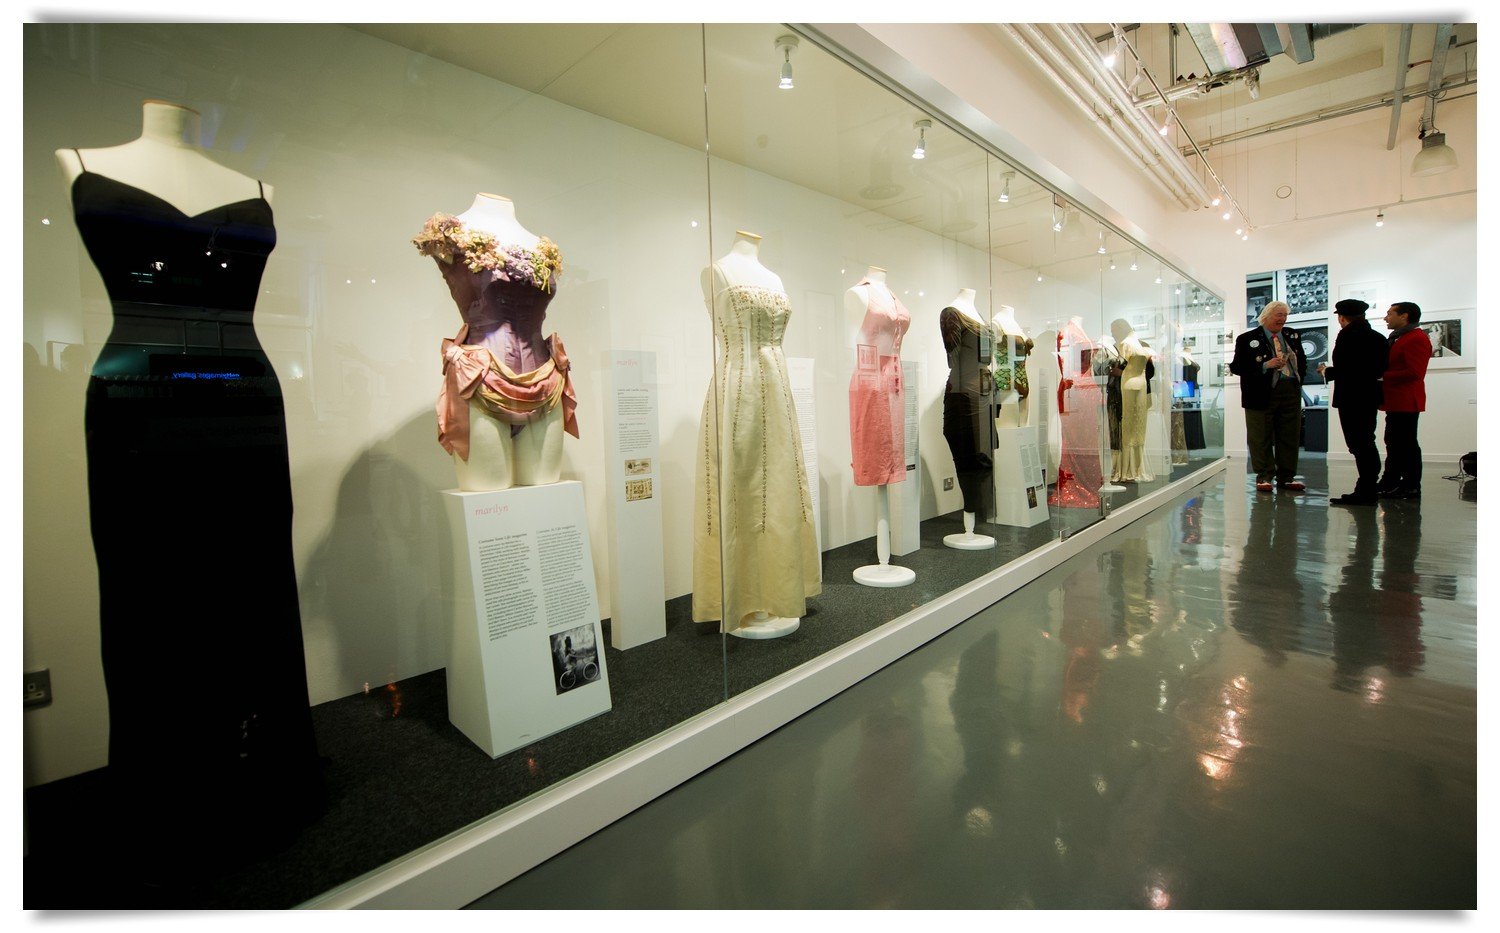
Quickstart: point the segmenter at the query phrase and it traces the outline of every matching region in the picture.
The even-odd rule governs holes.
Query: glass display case
[[[26,716],[27,906],[75,906],[78,872],[107,879],[99,895],[112,906],[294,906],[537,799],[737,704],[758,702],[966,592],[1222,456],[1223,300],[1064,194],[785,25],[431,25],[44,24],[25,27],[25,647],[27,670],[50,668],[57,696]],[[105,840],[141,840],[125,866]]]

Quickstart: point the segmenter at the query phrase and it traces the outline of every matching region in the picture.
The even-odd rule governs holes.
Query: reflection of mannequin
[[[1002,427],[1018,427],[1028,423],[1026,401],[1029,391],[1029,384],[1026,373],[1026,359],[1033,345],[1016,320],[1015,309],[1007,305],[1000,305],[990,322],[994,333],[994,370],[996,401],[999,406],[996,422]]]
[[[993,495],[993,452],[996,447],[991,366],[992,355],[990,326],[982,320],[974,304],[975,291],[964,287],[940,314],[939,321],[949,369],[943,402],[943,432],[953,458],[959,487],[963,497],[964,533],[945,536],[944,544],[961,549],[981,549],[994,546],[995,538],[974,533],[976,513],[990,514]]]
[[[814,536],[812,504],[781,341],[791,312],[781,279],[758,261],[759,235],[740,232],[730,252],[703,272],[702,282],[721,354],[705,400],[700,435],[694,527],[693,619],[698,622],[721,620],[723,630],[749,639],[774,637],[794,632],[805,609],[805,598],[821,592],[820,567]]]
[[[277,239],[267,187],[214,162],[198,148],[199,114],[174,104],[146,101],[141,138],[109,149],[59,150],[80,235],[109,295],[115,322],[89,376],[84,420],[91,532],[98,564],[101,656],[109,710],[109,763],[111,836],[131,840],[131,867],[157,874],[168,860],[216,867],[270,843],[283,844],[314,806],[319,784],[292,547],[292,491],[283,400],[275,372],[257,340],[252,318],[263,272]],[[169,671],[176,701],[166,697],[154,672]],[[221,521],[214,504],[233,502],[232,519]]]
[[[1061,368],[1058,354],[1059,333],[1049,321],[1045,329],[1036,336],[1036,344],[1042,351],[1028,353],[1026,364],[1030,389],[1026,402],[1029,425],[1037,428],[1037,436],[1040,449],[1045,452],[1045,480],[1048,485],[1055,484],[1060,466],[1062,450],[1061,424],[1059,414]]]
[[[1147,421],[1150,405],[1146,369],[1151,356],[1126,320],[1117,318],[1110,326],[1124,369],[1121,375],[1121,443],[1120,454],[1113,464],[1112,480],[1131,482],[1149,481],[1154,478],[1145,460],[1145,448]]]
[[[1094,374],[1105,379],[1106,420],[1108,431],[1108,444],[1111,455],[1111,463],[1118,463],[1120,456],[1120,437],[1121,407],[1120,376],[1123,371],[1123,365],[1113,334],[1104,334],[1100,339],[1094,359]]]
[[[460,489],[470,491],[556,483],[560,477],[563,432],[578,434],[568,360],[558,337],[543,338],[541,324],[557,286],[551,275],[542,283],[517,272],[519,262],[537,265],[542,254],[556,256],[556,247],[519,225],[512,200],[498,195],[479,193],[470,208],[456,218],[434,217],[416,241],[420,251],[435,257],[465,322],[456,339],[443,341],[444,389],[438,405],[441,444],[452,453]],[[474,233],[494,238],[487,244],[473,242]]]
[[[1175,465],[1183,465],[1188,463],[1188,443],[1186,431],[1186,414],[1174,396],[1170,418],[1170,430],[1171,462]],[[1180,348],[1174,368],[1180,370],[1184,378],[1180,381],[1186,381],[1187,366],[1192,365],[1192,359],[1188,349],[1185,345]],[[1175,380],[1168,381],[1175,387]]]
[[[854,570],[855,580],[870,586],[897,586],[912,582],[916,577],[910,569],[890,566],[890,509],[888,484],[905,480],[905,416],[900,355],[901,341],[910,324],[910,316],[886,284],[886,269],[871,265],[865,276],[845,293],[846,318],[860,321],[855,338],[855,367],[849,386],[851,446],[851,464],[856,485],[877,487],[876,547],[879,563]]]

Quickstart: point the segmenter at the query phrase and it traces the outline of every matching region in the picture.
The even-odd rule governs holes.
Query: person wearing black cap
[[[1357,299],[1345,299],[1336,303],[1335,307],[1339,330],[1332,353],[1332,364],[1321,364],[1318,371],[1333,385],[1332,406],[1336,409],[1348,451],[1354,456],[1359,476],[1353,492],[1330,499],[1330,504],[1348,506],[1377,504],[1381,460],[1375,440],[1376,419],[1383,400],[1381,379],[1387,367],[1388,343],[1382,335],[1376,333],[1366,319],[1368,304]]]

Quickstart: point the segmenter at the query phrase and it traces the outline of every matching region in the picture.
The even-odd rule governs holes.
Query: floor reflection
[[[1233,468],[1225,479],[1131,525],[993,607],[633,815],[485,898],[478,907],[558,906],[553,885],[573,884],[571,906],[1122,908],[1473,907],[1476,899],[1476,513],[1454,487],[1436,487],[1420,503],[1335,511],[1315,496],[1257,495]],[[633,852],[650,854],[629,885],[578,880],[617,876]],[[1353,483],[1335,467],[1321,485]],[[721,857],[702,860],[704,839]]]

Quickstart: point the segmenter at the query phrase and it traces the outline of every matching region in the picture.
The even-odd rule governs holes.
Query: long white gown
[[[703,407],[696,478],[693,617],[696,622],[722,620],[722,631],[733,631],[756,611],[783,618],[800,618],[806,611],[805,598],[821,592],[821,570],[816,545],[811,497],[802,454],[797,418],[781,344],[791,311],[785,291],[750,285],[731,285],[714,293],[714,326],[721,357]]]

